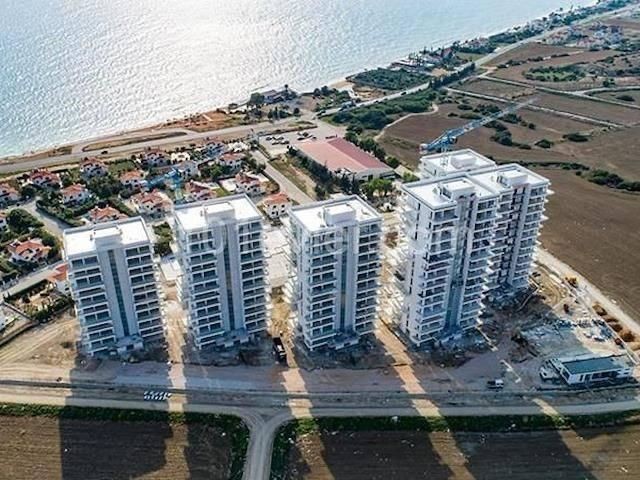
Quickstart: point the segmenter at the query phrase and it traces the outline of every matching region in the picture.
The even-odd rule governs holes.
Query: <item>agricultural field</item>
[[[503,54],[496,57],[485,65],[489,67],[493,67],[510,62],[523,62],[535,59],[539,57],[547,58],[548,57],[558,57],[581,53],[582,49],[533,42],[522,44],[522,45]]]
[[[632,125],[640,123],[640,109],[615,105],[584,98],[577,98],[566,95],[554,94],[539,91],[536,95],[537,99],[534,104],[535,105],[560,111],[623,125]]]
[[[117,479],[146,478],[174,480],[181,478],[226,480],[229,476],[231,461],[231,440],[214,427],[201,424],[173,424],[150,421],[127,422],[60,419],[45,417],[20,417],[2,416],[0,423],[0,436],[3,442],[3,454],[0,458],[0,468],[3,478],[18,479],[40,478],[47,479],[83,480],[89,478]]]
[[[465,480],[477,479],[508,480],[578,480],[587,479],[616,480],[627,477],[626,472],[637,472],[640,467],[640,451],[637,447],[640,426],[627,426],[559,431],[513,432],[507,433],[485,432],[468,432],[362,431],[315,432],[300,436],[290,450],[287,460],[284,475],[273,478],[327,480],[331,479],[368,480],[398,480],[425,478],[436,480],[454,479]]]
[[[485,78],[475,78],[460,85],[457,89],[469,92],[474,93],[512,100],[520,99],[521,102],[525,99],[520,97],[528,97],[534,94],[536,90],[534,87],[521,86],[495,81]]]
[[[497,59],[499,66],[489,75],[497,78],[526,83],[533,85],[567,91],[580,90],[601,87],[606,76],[600,75],[586,75],[581,78],[570,81],[562,81],[565,77],[560,75],[559,81],[535,80],[527,77],[533,69],[564,69],[571,65],[579,65],[580,67],[597,69],[598,67],[602,70],[611,68],[610,62],[614,61],[616,56],[622,53],[612,50],[601,50],[599,51],[588,51],[576,53],[572,53],[567,56],[560,56],[549,58],[542,58],[534,60],[526,60],[522,63],[509,66]]]
[[[624,103],[631,105],[636,105],[640,106],[640,89],[634,90],[613,91],[607,92],[602,92],[593,94],[594,97]]]
[[[574,162],[584,145],[568,141],[562,136],[575,132],[589,132],[603,130],[590,124],[538,111],[522,110],[516,114],[526,123],[535,125],[533,129],[523,125],[502,122],[510,131],[514,141],[532,146],[530,150],[502,145],[491,139],[496,132],[493,128],[483,127],[475,130],[460,138],[455,148],[472,148],[499,161],[560,162]],[[478,115],[472,111],[460,109],[456,103],[440,104],[437,114],[417,115],[408,117],[386,128],[380,138],[380,143],[386,151],[410,167],[416,168],[420,156],[418,152],[419,144],[436,138],[446,130],[462,125],[471,120],[460,116]],[[544,139],[554,142],[552,148],[544,148],[534,145]],[[467,104],[474,107],[479,104],[504,106],[470,99]]]
[[[640,195],[622,192],[591,183],[568,171],[544,169],[537,170],[551,180],[554,193],[549,199],[545,215],[549,218],[542,229],[541,242],[546,249],[589,279],[609,296],[617,301],[633,317],[640,318],[640,252],[637,247],[640,243]]]

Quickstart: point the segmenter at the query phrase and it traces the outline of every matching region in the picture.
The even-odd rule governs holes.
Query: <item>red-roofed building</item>
[[[33,238],[22,242],[15,240],[6,247],[11,256],[11,261],[18,263],[22,262],[29,263],[37,263],[46,260],[51,248],[43,244],[41,239],[37,238]]]
[[[209,200],[217,197],[213,187],[209,184],[201,182],[195,181],[190,181],[185,184],[185,188],[187,200],[192,202]]]
[[[108,168],[105,163],[97,159],[93,158],[87,158],[81,162],[80,169],[80,173],[83,179],[87,180],[92,178],[105,176],[108,172]]]
[[[260,178],[241,172],[234,177],[237,191],[241,193],[245,193],[250,196],[259,195],[263,194],[265,190],[263,183]]]
[[[13,187],[6,183],[2,183],[4,184],[0,184],[0,204],[7,204],[16,202],[19,200],[20,196],[19,192]]]
[[[218,165],[226,167],[232,170],[236,170],[242,167],[243,162],[245,155],[241,153],[236,153],[228,152],[218,157],[215,161]]]
[[[45,170],[34,170],[31,174],[29,178],[31,183],[36,186],[41,187],[59,188],[61,185],[61,180],[59,175],[55,173]]]
[[[73,184],[61,190],[62,203],[66,205],[71,204],[78,204],[83,202],[90,198],[91,195],[89,191],[84,185],[78,184]]]
[[[281,192],[271,195],[264,200],[263,204],[264,210],[268,217],[272,219],[278,218],[285,214],[286,214],[287,210],[291,204],[289,197],[284,192]]]
[[[53,273],[47,278],[61,294],[70,295],[70,286],[68,280],[68,264],[64,263],[54,269]]]
[[[108,222],[123,219],[128,217],[118,210],[110,206],[107,206],[103,208],[97,206],[89,211],[88,216],[90,221],[95,224]]]
[[[121,183],[124,187],[132,190],[136,190],[142,188],[145,183],[143,172],[139,170],[135,170],[122,173],[119,179]]]
[[[336,138],[325,141],[303,142],[296,147],[300,153],[319,165],[324,165],[334,176],[348,176],[360,181],[366,181],[375,178],[391,176],[394,174],[393,169],[372,155],[353,144],[342,138]]]
[[[155,168],[169,165],[171,162],[169,155],[165,151],[155,148],[148,148],[141,156],[141,164],[143,168]]]
[[[162,216],[171,209],[171,200],[164,194],[154,190],[150,192],[143,192],[133,196],[132,200],[140,214],[155,217]]]

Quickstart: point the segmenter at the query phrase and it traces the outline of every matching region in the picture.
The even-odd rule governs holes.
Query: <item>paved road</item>
[[[157,147],[183,142],[195,141],[218,136],[233,134],[240,136],[245,136],[249,134],[253,131],[257,131],[268,128],[275,128],[280,125],[291,122],[291,119],[284,119],[274,122],[267,122],[251,125],[245,125],[198,133],[194,132],[177,137],[173,137],[145,142],[141,142],[108,149],[109,154],[124,154],[150,147]],[[93,150],[91,151],[75,151],[70,154],[34,160],[28,160],[4,159],[0,160],[0,174],[26,170],[77,163],[83,157],[100,155],[101,150]],[[82,142],[83,145],[89,143],[94,143],[100,139],[95,139],[89,142]],[[112,136],[105,138],[114,138]]]
[[[53,273],[54,268],[61,264],[62,260],[54,264],[48,265],[39,270],[33,272],[26,276],[19,279],[17,283],[10,287],[2,291],[2,296],[8,296],[26,289],[47,278]]]
[[[411,407],[390,408],[386,406],[375,406],[350,408],[335,406],[308,405],[304,406],[276,408],[254,408],[238,406],[221,405],[205,402],[192,402],[187,395],[174,394],[168,402],[146,402],[126,393],[118,392],[119,396],[128,398],[114,398],[113,393],[107,390],[94,389],[81,391],[64,388],[22,387],[0,386],[0,403],[25,403],[34,404],[87,406],[107,408],[142,409],[181,412],[185,411],[218,414],[236,415],[244,421],[250,430],[250,439],[243,479],[249,480],[267,480],[270,474],[271,454],[275,434],[280,426],[294,418],[368,416],[471,416],[496,415],[576,414],[589,414],[640,409],[640,401],[637,397],[627,401],[557,406],[542,402],[535,404],[487,407],[483,406],[436,406],[427,401],[421,403],[417,402]]]
[[[265,173],[273,179],[280,187],[281,191],[286,192],[288,196],[299,204],[304,204],[313,202],[314,200],[270,164],[268,159],[261,151],[254,151],[253,155],[257,162],[265,166]]]

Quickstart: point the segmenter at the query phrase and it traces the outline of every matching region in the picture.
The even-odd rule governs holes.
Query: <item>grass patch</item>
[[[94,421],[133,422],[160,422],[172,424],[200,424],[214,427],[226,433],[230,437],[232,449],[231,454],[231,466],[230,479],[238,480],[242,478],[247,449],[249,442],[249,430],[242,420],[235,416],[215,414],[207,414],[191,412],[169,412],[145,410],[86,407],[21,404],[0,404],[0,416],[15,416],[22,417],[27,416]]]
[[[361,72],[348,78],[348,80],[360,85],[370,86],[376,88],[386,90],[402,90],[426,83],[428,82],[429,78],[427,75],[402,70],[392,70],[384,68],[377,68],[377,69]]]

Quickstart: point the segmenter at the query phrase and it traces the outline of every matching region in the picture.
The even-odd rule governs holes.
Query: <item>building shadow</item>
[[[96,375],[100,369],[117,370],[121,367],[113,360],[88,359],[79,355],[73,368],[69,373],[70,395],[66,399],[66,404],[59,419],[61,478],[68,480],[105,479],[122,480],[179,471],[173,463],[171,450],[175,450],[174,429],[164,401],[150,402],[155,404],[152,411],[123,409],[119,399],[143,401],[144,388],[136,388],[123,390],[116,387],[87,388],[87,380]],[[93,404],[100,403],[100,407],[86,407],[89,398]]]

